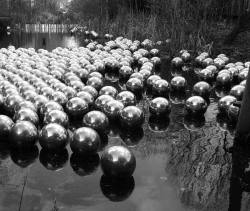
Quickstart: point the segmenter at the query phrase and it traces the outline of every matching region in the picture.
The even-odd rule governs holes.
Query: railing
[[[79,26],[76,24],[25,24],[24,27],[20,27],[26,32],[32,32],[49,33],[65,33],[69,32],[69,30],[76,26]]]

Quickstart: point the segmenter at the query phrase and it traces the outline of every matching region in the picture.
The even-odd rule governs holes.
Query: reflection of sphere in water
[[[2,141],[1,139],[0,148],[0,160],[3,160],[8,158],[10,153],[10,151],[9,140],[2,137],[1,136]]]
[[[91,128],[83,127],[81,128],[80,128],[75,131],[74,132],[72,141],[70,143],[71,150],[74,152],[87,154],[92,153],[96,153],[100,145],[101,140],[97,132]]]
[[[89,175],[95,172],[97,169],[99,165],[100,159],[99,155],[97,154],[98,153],[85,155],[74,153],[73,152],[70,158],[70,162],[71,166],[75,173],[81,176],[84,176]]]
[[[162,132],[166,131],[169,125],[170,121],[169,117],[161,117],[159,118],[158,116],[152,115],[149,117],[149,121],[148,123],[150,130],[151,130],[155,132]]]
[[[220,98],[224,97],[229,94],[230,90],[230,87],[222,87],[219,86],[215,87],[215,93],[218,98]]]
[[[124,129],[120,132],[120,136],[123,141],[128,147],[132,147],[137,145],[143,138],[144,134],[143,128],[139,127],[141,128],[133,128],[133,130],[124,130]]]
[[[102,155],[101,160],[101,165],[103,172],[106,176],[117,177],[130,177],[133,173],[135,169],[136,165],[136,161],[135,157],[131,151],[127,148],[122,146],[113,146],[108,148],[107,148]]]
[[[235,128],[235,124],[231,124],[229,119],[228,116],[223,113],[219,113],[216,118],[217,123],[221,130],[225,131],[229,131],[232,135],[234,132]]]
[[[184,127],[189,130],[191,131],[195,131],[200,129],[201,128],[205,125],[205,118],[206,117],[202,116],[195,118],[193,116],[187,115],[184,118]]]
[[[176,104],[184,104],[186,100],[186,93],[184,92],[170,92],[169,98],[170,98],[171,103]]]
[[[29,166],[30,165],[35,162],[39,154],[39,150],[37,146],[32,146],[31,148],[23,149],[16,149],[12,148],[11,151],[11,158],[14,163],[19,166],[23,168],[25,168]]]
[[[103,175],[101,178],[100,182],[100,186],[103,194],[111,201],[116,202],[120,202],[126,200],[132,193],[134,189],[135,184],[134,179],[133,177],[124,178],[121,180],[113,178],[108,177]]]
[[[121,128],[120,123],[120,122],[115,120],[111,120],[110,123],[109,132],[108,136],[111,137],[119,137],[120,134],[123,129]]]
[[[44,149],[43,148],[40,152],[40,154],[39,159],[41,163],[46,169],[56,171],[62,169],[66,164],[68,160],[68,156],[69,157],[67,149],[65,149],[58,151],[51,151]]]
[[[231,104],[228,109],[228,116],[231,121],[231,122],[236,123],[238,120],[240,109],[239,107],[232,104]]]

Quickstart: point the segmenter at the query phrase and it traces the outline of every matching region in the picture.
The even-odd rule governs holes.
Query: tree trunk
[[[232,10],[233,11],[235,11],[237,7],[238,9],[238,19],[235,25],[232,30],[226,38],[224,42],[226,44],[231,44],[236,38],[239,33],[250,30],[250,17],[249,4],[248,2],[250,1],[242,0],[238,0],[238,4],[234,4]]]

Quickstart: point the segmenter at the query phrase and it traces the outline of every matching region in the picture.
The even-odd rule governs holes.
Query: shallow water
[[[182,74],[187,80],[189,85],[186,96],[173,94],[169,97],[173,104],[169,120],[158,121],[149,117],[147,110],[148,97],[144,96],[143,100],[138,104],[147,112],[146,121],[142,130],[135,134],[125,134],[115,127],[110,134],[108,145],[121,144],[127,144],[135,154],[137,161],[137,166],[133,177],[114,186],[102,175],[99,164],[99,157],[101,153],[88,160],[81,160],[73,155],[69,148],[57,155],[50,155],[44,151],[40,151],[40,156],[35,149],[24,157],[24,154],[7,150],[3,145],[0,149],[1,160],[0,169],[0,210],[7,211],[21,210],[26,211],[45,211],[49,210],[76,211],[80,210],[97,211],[107,210],[132,211],[158,211],[169,210],[173,211],[210,210],[228,210],[230,202],[232,207],[241,204],[242,210],[250,210],[249,195],[238,190],[237,180],[239,175],[230,181],[232,166],[232,155],[225,151],[224,144],[226,139],[226,145],[231,145],[233,138],[233,127],[228,127],[227,122],[222,118],[217,118],[217,103],[218,97],[226,93],[220,90],[214,90],[211,96],[209,107],[204,117],[197,120],[191,120],[185,117],[183,101],[190,95],[192,85],[198,80],[194,75],[194,69],[190,68],[180,72],[172,71],[167,62],[163,62],[160,74],[169,81],[173,75]],[[58,46],[69,47],[80,45],[80,41],[76,38],[66,34],[48,34],[42,33],[30,34],[21,33],[3,37],[0,41],[0,47],[6,47],[10,44],[20,47],[26,47],[43,48],[51,50]],[[237,200],[238,194],[242,194],[242,200]],[[234,162],[240,162],[235,157]]]

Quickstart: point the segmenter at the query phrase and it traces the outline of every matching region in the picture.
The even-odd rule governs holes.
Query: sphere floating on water
[[[82,91],[90,93],[94,98],[94,99],[98,96],[98,92],[94,87],[87,85],[89,86],[85,86],[82,90]]]
[[[148,77],[146,84],[147,84],[147,88],[150,90],[152,90],[153,85],[157,79],[158,80],[162,78],[161,77],[157,75],[152,75]]]
[[[39,122],[39,118],[36,112],[28,108],[23,108],[21,109],[17,112],[15,113],[14,117],[14,121],[28,121],[32,123],[36,126],[38,126]]]
[[[176,57],[172,59],[171,63],[173,67],[178,68],[182,67],[184,63],[182,59],[183,58],[177,57]]]
[[[229,106],[237,101],[236,97],[229,95],[222,97],[218,102],[218,108],[221,113],[227,113],[228,111]]]
[[[35,112],[37,112],[37,108],[35,104],[30,101],[24,101],[19,104],[14,108],[15,112],[19,112],[18,111],[23,108],[27,108],[33,110]]]
[[[124,107],[123,103],[117,100],[112,100],[108,102],[105,105],[103,110],[106,115],[112,120],[117,120],[119,117],[119,115],[121,111]]]
[[[160,80],[156,80],[153,84],[152,91],[155,96],[167,97],[169,93],[170,89],[169,83],[166,80],[162,79],[158,79]]]
[[[144,119],[145,119],[143,111],[139,108],[135,106],[128,106],[121,110],[120,115],[120,120],[122,124],[123,125],[127,127],[140,127],[144,123]]]
[[[18,107],[19,104],[25,100],[19,95],[13,94],[15,95],[11,95],[7,96],[6,97],[4,104],[5,109],[10,113],[13,114],[16,107]]]
[[[221,73],[220,75],[219,73],[216,79],[217,84],[221,86],[227,86],[231,84],[231,79],[232,79],[230,75],[231,74],[225,73]]]
[[[245,87],[241,85],[237,85],[233,87],[232,88],[230,91],[230,95],[234,96],[234,98],[235,96],[237,100],[240,101],[243,99],[243,95],[244,93]]]
[[[201,80],[208,81],[212,81],[214,78],[214,72],[211,70],[206,68],[206,69],[201,70],[198,75]]]
[[[78,97],[74,97],[69,100],[66,105],[66,111],[68,115],[72,118],[76,119],[80,119],[89,111],[89,107],[87,102],[82,99]]]
[[[118,93],[117,89],[112,86],[104,86],[104,88],[103,86],[99,92],[100,97],[102,95],[109,95],[114,98],[116,97]]]
[[[57,150],[65,148],[68,142],[69,136],[67,130],[62,126],[58,124],[54,123],[50,123],[42,128],[39,135],[39,142],[42,148],[44,148],[50,150]]]
[[[127,148],[122,146],[113,146],[108,148],[107,148],[102,155],[101,160],[101,167],[104,174],[105,175],[111,177],[119,178],[128,177],[132,176],[136,166],[136,161],[135,157],[131,151]]]
[[[11,128],[10,135],[10,141],[12,146],[16,148],[26,148],[34,146],[34,145],[36,142],[38,137],[38,133],[37,129],[33,123],[26,121],[19,121]]]
[[[197,82],[193,87],[193,93],[196,95],[200,96],[204,98],[208,98],[211,92],[211,87],[208,83],[204,81],[199,81],[201,82]]]
[[[171,105],[169,101],[165,98],[161,97],[157,97],[150,101],[149,106],[149,110],[151,114],[159,116],[164,115],[168,115],[170,113],[171,109]]]
[[[44,121],[43,121],[45,125],[49,124],[50,123],[55,123],[60,125],[66,128],[69,126],[69,120],[68,116],[65,112],[58,110],[53,110],[45,114]]]
[[[239,82],[240,81],[247,80],[248,74],[249,71],[243,70],[245,71],[241,71],[238,75]]]
[[[109,95],[102,95],[98,97],[95,101],[95,108],[99,110],[103,111],[104,108],[107,103],[115,99],[111,96]]]
[[[52,94],[52,98],[51,99],[56,102],[63,106],[65,106],[68,100],[66,96],[63,92],[57,91]]]
[[[87,127],[93,128],[95,130],[100,133],[105,133],[108,129],[109,125],[109,121],[107,117],[103,112],[97,111],[90,111],[84,116],[83,121],[83,125]]]
[[[10,134],[12,128],[14,124],[14,123],[11,118],[8,118],[10,117],[4,115],[0,115],[0,136],[2,139],[3,140],[4,138],[8,138]]]
[[[48,113],[53,110],[58,110],[63,111],[63,107],[58,103],[54,101],[49,101],[40,108],[40,115],[44,116],[47,112]]]
[[[171,80],[170,85],[171,83],[171,89],[174,90],[179,91],[183,91],[186,87],[187,83],[185,78],[181,76],[176,76]]]
[[[128,66],[122,66],[119,71],[119,77],[122,79],[127,80],[133,73],[134,72],[132,68]]]
[[[117,100],[123,103],[125,107],[128,106],[137,104],[136,103],[136,99],[135,95],[132,92],[128,91],[123,91],[121,92],[117,95],[116,100]]]
[[[127,90],[128,90],[136,94],[141,94],[143,90],[143,84],[142,80],[141,80],[137,78],[131,78],[127,81],[126,86]]]
[[[205,100],[202,97],[198,96],[193,96],[189,98],[186,101],[185,107],[188,113],[192,115],[202,115],[206,112],[207,108],[207,104]]]
[[[84,127],[83,127],[78,129],[74,132],[72,141],[70,142],[70,146],[72,151],[78,153],[88,154],[95,153],[98,151],[101,141],[99,134],[93,129],[92,128]]]
[[[102,88],[103,84],[103,80],[98,77],[92,77],[88,79],[86,84],[93,87],[98,91]],[[80,90],[82,91],[85,89]]]

